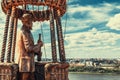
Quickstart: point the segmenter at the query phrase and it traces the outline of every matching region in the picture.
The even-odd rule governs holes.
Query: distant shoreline
[[[85,74],[102,74],[105,75],[103,74],[112,75],[120,75],[120,74],[116,73],[105,73],[93,72],[70,72],[68,73],[72,73]]]
[[[107,69],[96,67],[86,67],[74,66],[75,67],[71,66],[69,68],[69,72],[72,73],[76,73],[89,74],[120,74],[120,69],[114,69],[116,68],[112,69]]]

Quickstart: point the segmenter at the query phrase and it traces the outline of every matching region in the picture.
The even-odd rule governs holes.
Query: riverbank
[[[109,75],[115,75],[117,74],[115,73],[105,73],[93,72],[68,72],[71,74],[96,74]],[[120,74],[118,74],[116,75],[120,75]]]
[[[76,73],[89,74],[120,74],[120,69],[107,69],[95,67],[69,67],[69,72],[72,73]]]
[[[75,72],[71,73],[70,71],[69,76],[69,80],[119,80],[120,79],[120,75],[118,74],[101,74],[103,73],[99,74],[96,74],[92,73],[94,74],[88,73],[80,73],[76,72],[78,73]]]

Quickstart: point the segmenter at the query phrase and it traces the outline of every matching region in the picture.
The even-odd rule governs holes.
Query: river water
[[[120,75],[114,74],[88,74],[74,73],[69,73],[69,80],[120,80]]]

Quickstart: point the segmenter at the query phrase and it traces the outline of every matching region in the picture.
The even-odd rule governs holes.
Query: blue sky
[[[64,37],[65,43],[65,47],[66,57],[79,58],[120,58],[120,0],[68,0],[68,7],[67,12],[62,18],[63,33],[65,34],[65,39]],[[41,24],[42,26],[44,36],[44,40],[46,51],[47,57],[51,57],[50,38],[49,26],[49,22],[47,21],[41,23],[39,22],[35,22],[34,25],[32,32],[36,42],[38,35],[38,33],[41,33]],[[5,17],[4,12],[3,14],[0,8],[0,14],[1,12],[0,19],[0,32],[1,30],[0,36],[3,37],[3,33],[5,21]],[[42,49],[43,53],[43,58],[45,53],[44,48],[43,47]],[[67,24],[65,29],[66,17],[67,15]],[[21,25],[21,22],[19,20],[19,25],[18,31]],[[2,38],[0,41],[2,44]]]

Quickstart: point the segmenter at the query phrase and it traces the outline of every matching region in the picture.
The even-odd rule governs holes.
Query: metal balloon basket
[[[0,80],[18,80],[19,73],[18,68],[18,64],[16,64],[14,60],[15,56],[15,51],[16,39],[18,19],[21,20],[21,18],[24,13],[28,13],[32,15],[33,19],[31,20],[34,22],[38,21],[39,22],[49,21],[50,22],[51,48],[52,62],[48,63],[49,62],[44,63],[40,62],[36,62],[36,67],[35,76],[36,80],[68,80],[68,69],[69,65],[66,61],[64,46],[64,41],[62,33],[61,17],[66,13],[66,6],[67,8],[66,2],[68,1],[64,0],[2,0],[1,3],[2,10],[6,15],[6,20],[5,27],[4,31],[2,48],[1,52],[0,61]],[[58,47],[59,59],[60,59],[58,62],[56,46],[56,40],[57,42],[58,40]],[[56,23],[56,31],[55,29],[55,22]],[[59,37],[58,38],[57,40],[55,36]],[[55,31],[58,33],[56,35]],[[5,59],[5,55],[6,57],[6,62]]]

